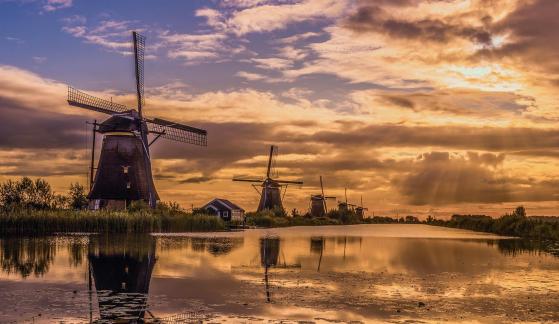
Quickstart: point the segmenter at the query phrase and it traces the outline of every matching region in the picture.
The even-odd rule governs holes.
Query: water
[[[82,235],[30,238],[0,238],[0,322],[20,321],[39,322],[137,321],[140,317],[148,321],[170,323],[199,321],[222,322],[287,322],[299,320],[330,323],[334,321],[399,322],[414,320],[425,322],[472,322],[559,321],[559,258],[540,250],[530,242],[467,231],[420,225],[403,224],[289,228],[226,233],[127,236]]]

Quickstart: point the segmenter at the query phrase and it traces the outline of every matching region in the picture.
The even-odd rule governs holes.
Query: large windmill
[[[104,135],[97,171],[94,178],[92,173],[92,185],[88,196],[91,208],[126,208],[127,204],[132,201],[144,200],[153,208],[159,198],[154,185],[151,168],[150,146],[161,137],[180,142],[203,146],[207,145],[207,131],[178,123],[158,118],[147,118],[143,116],[142,109],[144,105],[144,59],[145,37],[133,31],[133,41],[135,65],[135,74],[137,101],[137,108],[131,108],[89,95],[70,87],[68,89],[68,101],[70,105],[103,113],[111,116],[100,124],[94,123],[94,131]],[[154,138],[148,143],[148,134],[155,134]],[[93,150],[92,157],[93,162],[95,154]]]
[[[321,217],[325,216],[328,211],[327,206],[327,199],[336,199],[336,196],[325,196],[324,191],[322,176],[320,176],[320,180],[321,194],[317,195],[311,195],[310,200],[310,212],[311,216],[316,217]]]
[[[237,181],[257,183],[261,183],[262,189],[258,192],[260,196],[260,202],[257,211],[261,211],[267,209],[279,209],[283,210],[282,199],[282,186],[285,187],[290,184],[295,184],[302,185],[303,181],[291,181],[275,179],[272,178],[272,169],[274,156],[277,154],[277,147],[273,145],[270,148],[269,158],[267,166],[267,170],[265,179],[256,179],[234,178],[233,181]]]

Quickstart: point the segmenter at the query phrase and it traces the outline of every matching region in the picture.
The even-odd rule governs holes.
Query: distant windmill
[[[249,182],[256,183],[261,183],[261,191],[257,190],[260,196],[260,202],[257,211],[261,211],[267,209],[283,209],[281,186],[287,187],[288,184],[303,184],[303,181],[291,181],[275,179],[271,179],[272,173],[272,167],[275,163],[273,159],[277,151],[277,147],[273,145],[270,148],[269,158],[267,166],[266,179],[254,179],[234,178],[233,181]]]
[[[361,195],[361,198],[360,205],[355,208],[355,211],[358,217],[362,220],[364,219],[364,211],[368,211],[368,208],[363,207],[363,200]]]
[[[345,201],[338,201],[338,209],[341,210],[347,210],[352,209],[357,206],[356,205],[348,203],[347,194],[347,188],[344,188],[344,191]]]
[[[327,206],[327,199],[336,199],[336,196],[325,196],[324,191],[322,176],[320,176],[320,180],[321,194],[317,195],[311,195],[310,202],[310,213],[312,217],[322,217],[326,215],[328,211]]]
[[[145,118],[142,113],[142,108],[144,104],[144,59],[145,37],[133,31],[133,38],[137,103],[137,109],[128,107],[88,95],[71,87],[68,88],[68,101],[70,105],[111,115],[108,119],[100,124],[94,123],[94,131],[104,135],[102,147],[96,174],[94,179],[91,171],[92,185],[88,196],[91,208],[125,208],[128,203],[132,201],[144,200],[153,208],[159,198],[153,182],[149,147],[160,137],[180,142],[203,146],[207,145],[207,131],[163,119],[153,118]],[[157,135],[148,143],[148,134]],[[95,155],[92,150],[92,163]]]

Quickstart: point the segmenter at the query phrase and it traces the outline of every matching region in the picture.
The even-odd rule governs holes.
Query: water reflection
[[[90,266],[91,275],[96,289],[100,316],[101,320],[137,322],[143,320],[146,311],[149,288],[153,269],[156,261],[156,242],[154,237],[147,235],[145,236],[128,236],[124,237],[94,236],[90,238],[88,258]]]
[[[553,251],[548,244],[524,240],[506,240],[462,238],[458,239],[421,237],[417,238],[383,237],[356,235],[332,235],[331,231],[303,233],[299,230],[284,229],[271,231],[249,231],[242,233],[195,234],[188,236],[139,236],[93,235],[68,237],[0,238],[0,305],[7,302],[10,292],[21,286],[19,299],[29,302],[28,309],[41,309],[44,318],[54,319],[61,312],[70,313],[73,301],[80,298],[80,291],[93,291],[75,304],[76,319],[88,318],[104,322],[131,322],[154,321],[187,312],[217,313],[244,316],[282,317],[293,312],[292,307],[314,310],[319,313],[333,305],[344,305],[330,319],[340,320],[353,311],[357,319],[388,318],[405,303],[417,307],[417,298],[427,298],[432,303],[440,300],[465,311],[481,306],[474,304],[475,298],[493,298],[498,295],[505,308],[507,299],[521,298],[526,301],[530,293],[553,295],[558,284],[547,281],[553,274],[559,273],[559,259],[551,258]],[[65,301],[64,308],[56,308],[57,302],[33,294],[41,289],[42,285]],[[18,319],[19,310],[0,309],[0,322]],[[445,303],[438,306],[443,320],[445,315]],[[89,310],[84,309],[86,298],[91,298]],[[70,277],[76,283],[72,286],[67,286]],[[288,307],[280,312],[279,307]]]
[[[240,238],[231,238],[209,237],[193,237],[187,239],[190,240],[191,246],[193,251],[202,252],[206,251],[211,254],[215,256],[225,255],[231,253],[233,250],[242,246],[243,240]]]
[[[278,265],[279,254],[280,248],[280,239],[276,237],[268,237],[260,239],[260,254],[261,264],[264,269],[264,277],[265,287],[266,301],[271,303],[271,297],[269,281],[269,268],[274,267]]]
[[[53,241],[47,238],[19,238],[11,237],[0,240],[0,261],[2,271],[6,273],[18,273],[24,278],[31,275],[40,276],[48,272],[50,264],[53,262],[56,252],[56,246]]]

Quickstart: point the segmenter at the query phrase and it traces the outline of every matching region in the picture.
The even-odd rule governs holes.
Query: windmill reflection
[[[310,242],[310,250],[312,254],[316,254],[319,255],[317,270],[319,273],[322,260],[325,245],[325,241],[324,237],[311,237]]]
[[[143,322],[147,307],[148,292],[152,273],[156,260],[156,242],[154,237],[147,235],[143,236],[122,237],[92,236],[90,240],[88,258],[90,270],[97,294],[100,318],[101,321],[115,321],[129,323]]]
[[[264,277],[266,297],[266,302],[271,302],[271,297],[269,281],[269,268],[274,267],[278,265],[280,246],[280,239],[276,237],[269,237],[260,239],[260,254],[261,264],[264,268]]]

